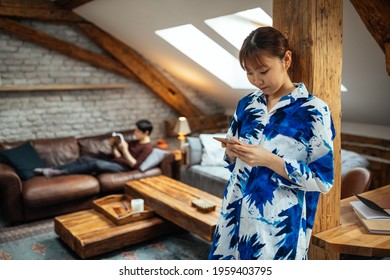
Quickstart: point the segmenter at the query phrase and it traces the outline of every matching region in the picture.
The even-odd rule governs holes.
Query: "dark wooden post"
[[[341,83],[342,57],[342,0],[273,0],[273,25],[287,36],[293,51],[293,63],[290,72],[293,82],[304,82],[309,91],[329,104],[333,118],[337,135],[334,143],[335,161],[335,185],[329,193],[320,197],[313,234],[332,228],[339,225],[340,213],[341,163],[341,143],[340,138],[341,116],[341,93],[340,89]],[[311,244],[309,255],[309,259],[338,259],[340,255],[327,252]]]

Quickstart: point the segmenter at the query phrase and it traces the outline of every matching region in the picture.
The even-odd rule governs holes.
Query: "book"
[[[356,211],[365,219],[371,220],[376,219],[386,219],[390,220],[390,216],[387,212],[386,210],[382,210],[386,212],[385,213],[375,210],[367,206],[367,205],[360,201],[351,201],[350,203],[354,210]]]
[[[378,205],[374,202],[368,199],[363,197],[356,194],[354,195],[363,203],[370,208],[387,216],[390,218],[390,214],[384,209]]]
[[[125,141],[123,134],[115,132],[114,133],[113,131],[112,136],[115,140],[115,144],[119,145],[118,144]]]
[[[356,209],[357,208],[353,208],[355,215],[367,230],[369,233],[376,234],[383,234],[390,235],[390,219],[367,219],[362,216]]]
[[[384,209],[380,207],[373,202],[367,199],[356,201],[351,201],[350,203],[353,209],[355,215],[365,228],[366,228],[369,233],[378,234],[390,234],[390,209]]]

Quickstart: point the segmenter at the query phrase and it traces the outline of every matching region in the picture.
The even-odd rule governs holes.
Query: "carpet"
[[[75,260],[80,259],[58,236],[54,231],[54,223],[52,219],[51,219],[10,227],[0,228],[0,260]],[[182,231],[168,235],[162,236],[146,242],[126,247],[125,248],[91,258],[93,260],[169,260],[201,260],[207,259],[210,247],[209,243],[190,233]]]

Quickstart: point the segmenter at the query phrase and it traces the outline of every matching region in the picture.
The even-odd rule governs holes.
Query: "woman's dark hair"
[[[144,120],[140,120],[136,122],[136,124],[137,128],[143,132],[144,133],[149,132],[149,136],[150,135],[153,129],[153,126],[151,122],[147,120],[143,119]]]
[[[256,66],[264,65],[261,60],[262,56],[265,55],[276,57],[283,59],[286,53],[289,49],[288,42],[287,40],[280,31],[272,27],[259,27],[250,33],[244,41],[239,54],[239,59],[241,67],[245,70],[246,69],[246,65],[250,65],[256,68]]]

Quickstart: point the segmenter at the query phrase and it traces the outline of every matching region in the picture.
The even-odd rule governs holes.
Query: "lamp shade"
[[[179,135],[186,135],[192,132],[191,131],[188,121],[185,117],[179,117],[177,121],[174,129],[174,133],[178,134]]]

